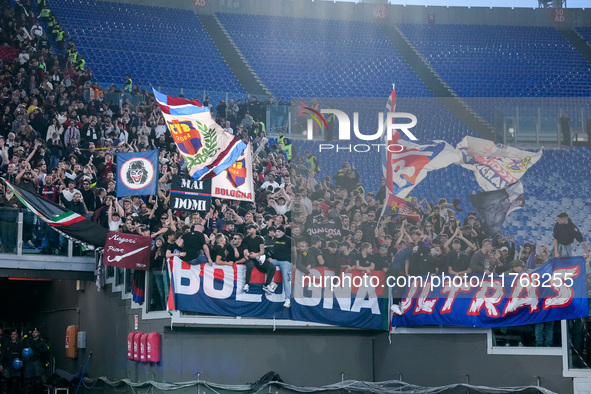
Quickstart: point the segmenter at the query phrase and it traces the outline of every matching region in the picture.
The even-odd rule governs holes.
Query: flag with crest
[[[153,89],[154,94],[169,130],[187,166],[188,171],[191,177],[196,180],[211,178],[231,167],[242,154],[247,145],[239,138],[227,132],[213,120],[208,107],[203,107],[199,102],[165,95]]]
[[[252,164],[252,158],[251,145],[245,150],[243,155],[230,167],[212,179],[212,197],[216,197],[230,199],[254,202],[255,193],[254,190],[254,182]]]

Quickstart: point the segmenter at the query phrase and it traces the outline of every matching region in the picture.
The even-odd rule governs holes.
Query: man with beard
[[[75,192],[72,201],[64,200],[63,204],[65,208],[84,217],[88,218],[89,216],[80,192]]]
[[[57,177],[50,174],[45,176],[45,185],[40,188],[39,193],[45,198],[55,203],[58,203],[59,191],[57,184],[56,186],[57,181]],[[94,200],[94,195],[93,198]]]
[[[248,260],[245,256],[246,246],[243,242],[244,237],[241,233],[237,233],[232,236],[228,245],[226,246],[227,254],[226,258],[228,262],[232,262],[235,264],[244,264]]]
[[[325,262],[322,253],[321,247],[323,242],[321,237],[317,235],[311,236],[311,245],[309,249],[308,248],[308,253],[310,257],[310,263],[312,268],[320,266],[324,266]]]
[[[253,215],[250,211],[244,215],[243,223],[237,224],[236,231],[243,234],[246,234],[246,228],[250,225],[255,224]],[[267,226],[266,228],[270,227],[273,219],[273,216],[269,215],[269,216],[268,220],[266,216],[265,220],[267,221]],[[263,231],[261,231],[261,235],[263,235]]]
[[[321,223],[325,220],[324,215],[324,213],[320,204],[317,200],[312,203],[312,210],[311,214],[307,216],[306,228],[310,228],[313,224]]]
[[[36,194],[38,183],[38,179],[36,175],[33,175],[30,164],[26,162],[20,172],[15,179],[15,183],[22,188]]]

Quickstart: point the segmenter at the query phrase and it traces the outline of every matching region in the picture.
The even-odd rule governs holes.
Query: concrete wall
[[[438,386],[456,383],[466,383],[466,375],[469,376],[470,384],[477,385],[499,387],[535,385],[537,375],[542,380],[540,385],[556,393],[567,394],[573,392],[572,379],[562,377],[562,358],[558,356],[543,356],[487,355],[486,334],[474,335],[455,334],[451,335],[391,335],[392,344],[388,345],[387,334],[379,334],[375,340],[375,381],[398,379],[401,373],[405,382],[429,386]]]
[[[346,373],[346,379],[373,380],[373,333],[362,331],[343,331],[276,329],[178,328],[170,329],[168,319],[141,321],[139,327],[140,332],[158,332],[162,334],[162,361],[158,364],[144,364],[127,360],[127,334],[134,329],[134,315],[141,311],[129,309],[130,300],[120,300],[120,293],[97,292],[92,282],[85,282],[85,291],[77,291],[75,281],[55,281],[47,293],[36,322],[52,345],[52,354],[56,359],[57,368],[63,369],[73,374],[82,369],[91,350],[93,355],[88,367],[89,377],[107,376],[111,380],[129,378],[133,381],[160,380],[175,382],[195,380],[200,372],[200,379],[225,384],[243,384],[255,381],[271,370],[276,371],[287,382],[300,385],[323,385],[340,381],[342,372]],[[80,351],[78,361],[65,358],[64,339],[67,326],[74,324],[87,333],[87,351]]]
[[[555,23],[553,19],[553,9],[530,8],[476,7],[434,7],[373,4],[369,2],[360,3],[302,0],[207,0],[205,6],[201,7],[194,6],[195,0],[170,0],[166,2],[159,0],[106,0],[114,2],[155,6],[184,9],[191,10],[204,14],[212,14],[217,12],[299,17],[305,18],[338,19],[373,21],[384,23],[416,23],[423,24],[428,23],[428,16],[433,15],[436,24],[471,24],[537,26],[591,26],[591,8],[585,9],[565,9],[566,19],[563,23]],[[385,18],[377,18],[376,7],[385,7]]]
[[[277,372],[287,383],[313,386],[331,384],[341,380],[341,374],[345,372],[345,379],[380,381],[398,379],[402,375],[404,381],[420,385],[435,386],[466,382],[466,375],[470,375],[470,384],[494,386],[524,386],[536,384],[536,375],[541,377],[542,386],[561,394],[572,393],[572,381],[562,377],[562,359],[558,356],[507,356],[486,354],[486,335],[392,335],[390,345],[386,333],[355,330],[264,329],[210,328],[170,328],[168,319],[140,321],[140,332],[160,332],[162,336],[162,362],[158,364],[144,364],[127,360],[126,347],[127,334],[134,329],[134,316],[138,311],[129,309],[130,300],[121,300],[119,293],[97,292],[92,282],[85,282],[85,291],[77,291],[75,281],[54,281],[47,292],[37,321],[51,341],[58,368],[74,373],[81,370],[91,349],[94,354],[87,371],[91,377],[106,376],[112,380],[128,378],[133,381],[160,380],[175,382],[197,380],[198,372],[201,380],[225,384],[243,384],[255,381],[271,370]],[[89,334],[87,351],[81,351],[78,360],[65,359],[64,340],[66,327],[74,323]]]
[[[433,15],[435,23],[446,24],[524,25],[529,26],[556,26],[551,9],[518,8],[460,7],[433,7],[390,5],[379,5],[368,3],[350,3],[301,0],[284,1],[264,0],[220,0],[218,1],[209,1],[206,7],[196,7],[197,13],[212,13],[217,12],[257,14],[328,19],[346,19],[372,21],[388,23],[428,23],[428,16]],[[564,25],[575,26],[591,25],[591,9],[567,9]],[[377,7],[385,7],[385,18],[377,18]]]

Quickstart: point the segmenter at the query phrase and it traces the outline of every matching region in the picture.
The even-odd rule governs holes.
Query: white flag
[[[517,182],[524,175],[526,171],[540,159],[542,154],[542,150],[535,152],[530,152],[500,145],[496,145],[493,141],[467,136],[456,146],[456,150],[460,153],[462,160],[460,164],[465,168],[474,172],[477,182],[485,191],[489,191],[503,189]]]
[[[217,197],[227,199],[249,201],[254,202],[255,193],[254,192],[254,184],[252,164],[252,147],[250,143],[243,153],[233,165],[216,176],[212,180],[212,197]]]
[[[164,95],[153,89],[154,94],[176,145],[186,163],[189,173],[193,179],[198,180],[211,178],[233,165],[246,148],[246,144],[237,137],[227,132],[212,119],[209,108],[201,106],[199,102]]]
[[[404,148],[401,152],[392,153],[390,161],[387,165],[391,166],[392,178],[392,194],[400,198],[404,198],[409,195],[412,189],[427,176],[428,172],[444,168],[452,164],[459,162],[460,157],[457,151],[450,145],[446,142],[441,140],[427,141],[422,145],[409,141],[400,139],[394,142],[400,145]]]

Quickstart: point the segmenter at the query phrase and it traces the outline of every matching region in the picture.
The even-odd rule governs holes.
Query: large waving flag
[[[388,149],[384,149],[382,153],[382,166],[384,174],[386,187],[388,194],[393,194],[393,189],[392,187],[393,183],[393,178],[392,167],[386,164],[388,163],[392,163],[392,153]],[[391,112],[394,113],[396,106],[396,99],[395,84],[393,84],[393,88],[391,94],[388,99],[385,109],[385,113]],[[399,133],[400,132],[396,131],[389,142],[387,138],[389,133],[385,132],[383,135],[383,142],[385,147],[388,147],[389,145],[396,144],[400,137]],[[387,128],[385,125],[385,131]]]
[[[493,141],[467,136],[455,147],[462,156],[461,166],[474,172],[477,182],[485,191],[489,191],[503,189],[516,182],[524,175],[526,171],[540,159],[542,154],[542,150],[535,152],[530,152],[500,145],[496,145]]]
[[[469,198],[480,220],[484,234],[488,237],[493,236],[502,226],[509,213],[522,208],[525,204],[523,184],[519,181],[503,189],[490,191],[469,195]]]
[[[456,150],[446,142],[440,140],[426,141],[426,144],[421,145],[405,140],[399,139],[395,142],[402,147],[402,151],[398,153],[391,153],[391,157],[388,163],[389,169],[392,173],[392,179],[390,184],[392,187],[392,194],[400,198],[406,198],[413,188],[427,176],[428,172],[444,168],[460,160],[460,156]]]
[[[64,208],[37,194],[24,189],[11,183],[4,178],[0,178],[21,202],[26,207],[50,226],[68,238],[75,242],[81,243],[89,249],[102,248],[105,244],[107,238],[108,230],[99,225],[94,223],[80,215]]]
[[[210,178],[215,176],[233,165],[243,152],[247,145],[237,137],[227,132],[218,125],[211,116],[209,108],[201,106],[199,102],[167,96],[153,89],[155,97],[162,111],[165,120],[175,142],[187,165],[189,173],[193,179],[198,180]]]

